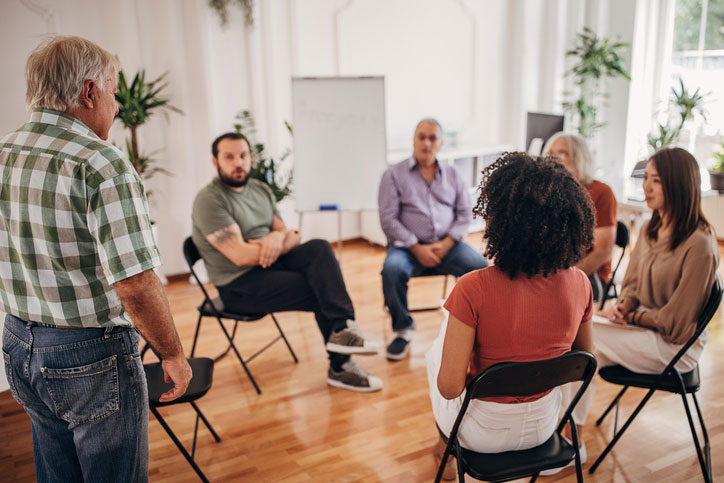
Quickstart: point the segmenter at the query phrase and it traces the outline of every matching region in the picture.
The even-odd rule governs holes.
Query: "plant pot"
[[[724,192],[724,172],[720,171],[709,171],[711,188],[712,190],[716,190],[721,193]]]

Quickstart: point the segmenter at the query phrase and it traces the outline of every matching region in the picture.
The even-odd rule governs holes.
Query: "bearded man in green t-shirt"
[[[192,238],[204,260],[210,280],[216,286],[226,311],[241,313],[260,313],[296,310],[313,311],[325,342],[330,362],[327,384],[356,391],[370,392],[382,389],[382,380],[368,373],[349,358],[351,354],[366,355],[377,354],[378,347],[363,337],[354,321],[354,309],[346,289],[339,265],[330,244],[323,240],[311,240],[302,244],[300,232],[286,227],[277,210],[273,193],[265,183],[250,178],[252,155],[248,138],[236,133],[225,133],[212,143],[212,161],[219,175],[196,195],[192,212],[193,227]]]

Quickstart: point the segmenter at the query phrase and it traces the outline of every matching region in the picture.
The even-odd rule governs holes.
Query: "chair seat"
[[[224,304],[220,298],[216,297],[212,301],[216,310],[215,312],[207,299],[198,309],[202,316],[216,317],[217,311],[221,318],[245,321],[250,322],[258,320],[266,316],[266,314],[255,314],[251,313],[245,314],[239,314],[231,312],[225,310]]]
[[[524,450],[499,453],[478,453],[462,448],[462,460],[469,474],[478,480],[495,481],[519,478],[531,475],[543,470],[560,467],[566,465],[575,458],[575,450],[572,445],[555,432],[546,442],[539,446]]]
[[[619,365],[603,367],[599,371],[599,375],[606,381],[617,385],[630,386],[649,389],[654,388],[674,393],[681,393],[678,378],[674,375],[669,375],[661,382],[656,382],[660,374],[643,374],[635,373]],[[697,392],[700,387],[699,365],[689,373],[681,374],[685,387],[686,393],[690,393]]]
[[[189,364],[193,372],[193,376],[185,394],[178,399],[168,402],[158,402],[161,395],[173,387],[173,384],[164,382],[164,376],[163,369],[160,362],[148,364],[144,364],[144,370],[146,374],[149,396],[149,400],[153,405],[158,407],[172,404],[176,404],[193,401],[203,396],[211,388],[213,377],[213,360],[208,358],[203,357],[201,358],[192,358],[188,359]]]

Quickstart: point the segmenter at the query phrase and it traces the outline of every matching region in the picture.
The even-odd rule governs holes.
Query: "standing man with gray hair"
[[[184,394],[191,376],[163,289],[153,269],[161,263],[151,230],[143,184],[124,154],[106,140],[117,109],[116,100],[118,60],[96,44],[79,37],[55,37],[35,48],[26,63],[27,105],[32,111],[29,122],[0,140],[0,302],[6,314],[2,348],[12,396],[24,407],[32,422],[36,481],[102,481],[135,482],[148,480],[148,402],[145,376],[138,349],[139,331],[162,360],[166,380],[175,384],[160,400],[170,401]]]
[[[387,359],[394,361],[403,359],[408,353],[414,322],[409,313],[407,302],[407,288],[410,277],[425,274],[435,274],[460,276],[470,271],[485,268],[488,264],[484,257],[464,242],[472,216],[472,206],[471,197],[462,177],[453,165],[439,162],[435,156],[442,146],[442,128],[434,118],[420,120],[415,130],[413,156],[387,169],[381,180],[378,195],[379,215],[382,228],[388,240],[387,254],[382,271],[384,301],[390,313],[395,336],[387,349]]]

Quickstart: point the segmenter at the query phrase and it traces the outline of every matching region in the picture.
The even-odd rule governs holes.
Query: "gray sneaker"
[[[346,328],[336,333],[332,333],[329,338],[326,345],[327,351],[341,354],[352,355],[373,355],[379,353],[379,346],[376,344],[365,339],[361,333],[357,325],[352,321],[348,319]]]
[[[334,372],[330,366],[328,373],[327,383],[332,386],[355,391],[364,392],[372,392],[380,390],[383,386],[381,379],[370,374],[351,360],[344,363],[341,368],[340,372]]]

